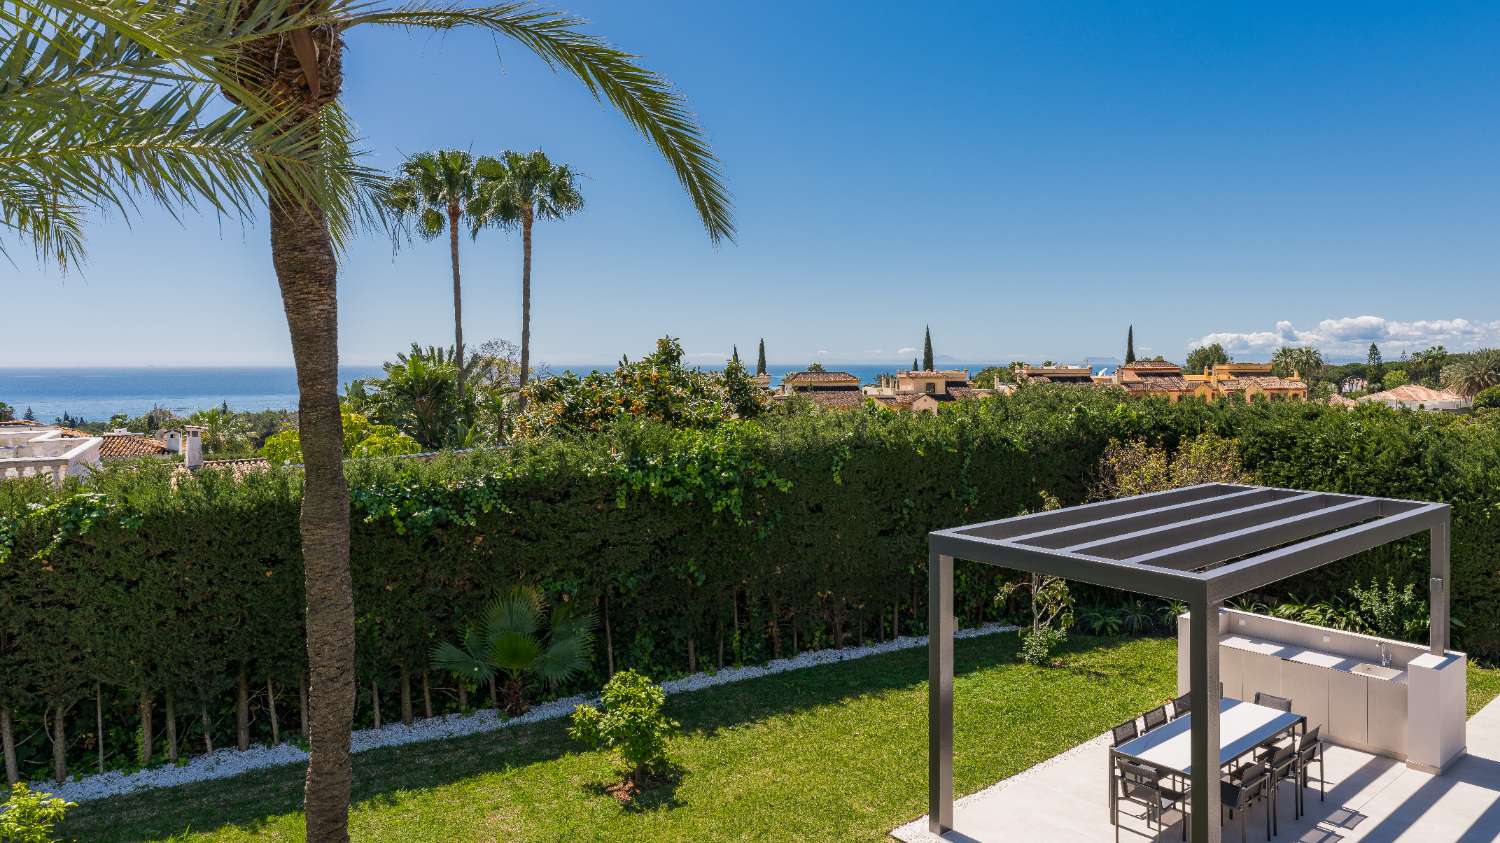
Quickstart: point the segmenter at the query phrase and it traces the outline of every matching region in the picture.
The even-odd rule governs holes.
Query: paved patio
[[[1292,820],[1292,785],[1283,784],[1278,802],[1280,822],[1278,840],[1300,843],[1477,843],[1500,840],[1500,700],[1493,701],[1468,721],[1468,755],[1440,776],[1418,772],[1390,759],[1330,745],[1326,754],[1328,801],[1320,803],[1315,791],[1308,791],[1307,814],[1299,821]],[[1081,745],[1017,775],[956,801],[954,830],[940,839],[927,832],[925,816],[892,831],[892,836],[908,843],[995,843],[1021,840],[1063,843],[1101,843],[1114,840],[1105,793],[1108,735]],[[1121,841],[1151,841],[1144,822],[1126,819],[1121,827]],[[1264,810],[1259,808],[1250,818],[1247,839],[1265,841]],[[1225,843],[1240,841],[1238,817],[1224,828]],[[1181,827],[1173,825],[1160,834],[1161,841],[1181,840]]]

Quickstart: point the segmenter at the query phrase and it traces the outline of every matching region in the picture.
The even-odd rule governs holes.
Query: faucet
[[[1390,651],[1388,645],[1384,642],[1380,642],[1380,647],[1381,667],[1389,667],[1391,660]]]

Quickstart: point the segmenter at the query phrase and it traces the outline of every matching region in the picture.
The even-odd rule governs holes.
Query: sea
[[[180,416],[226,404],[234,411],[295,409],[298,397],[294,371],[291,367],[194,368],[184,367],[81,368],[0,368],[0,401],[13,407],[18,418],[29,408],[36,419],[51,422],[67,414],[70,418],[91,421],[107,421],[116,414],[140,415],[160,406]],[[892,373],[906,366],[892,363],[829,364],[826,369],[849,372],[870,384],[882,373]],[[379,366],[352,366],[340,368],[340,383],[382,375]],[[596,369],[611,370],[614,365],[548,365],[550,372],[572,371],[582,373]],[[938,366],[947,369],[968,369],[972,374],[995,363],[954,362],[939,360]],[[802,371],[806,366],[767,366],[774,387],[788,373]]]

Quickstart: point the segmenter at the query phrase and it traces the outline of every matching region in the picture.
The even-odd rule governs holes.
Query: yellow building
[[[1119,366],[1112,378],[1112,383],[1134,395],[1164,397],[1174,403],[1183,397],[1196,394],[1196,386],[1183,377],[1180,366],[1166,361],[1137,361]]]
[[[1195,393],[1210,401],[1218,397],[1234,397],[1249,401],[1258,397],[1267,400],[1307,400],[1308,386],[1295,371],[1290,378],[1283,378],[1272,374],[1272,365],[1267,363],[1219,363],[1205,369],[1202,374],[1189,374],[1184,376],[1186,380],[1195,384]]]
[[[796,397],[805,398],[820,406],[838,408],[862,407],[865,399],[859,379],[850,373],[841,371],[804,371],[790,374],[784,377],[778,391],[773,397],[778,400],[786,400]]]
[[[914,370],[897,373],[893,376],[883,376],[878,384],[864,387],[863,394],[877,403],[895,409],[921,412],[936,413],[940,404],[953,401],[970,400],[994,394],[994,390],[975,388],[970,381],[968,370]]]

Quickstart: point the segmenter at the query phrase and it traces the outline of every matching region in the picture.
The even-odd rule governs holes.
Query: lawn
[[[918,649],[723,686],[669,699],[670,713],[684,725],[671,750],[685,771],[677,786],[648,789],[642,804],[628,809],[600,790],[617,776],[607,755],[582,751],[567,738],[561,720],[456,740],[371,751],[357,755],[352,835],[362,841],[751,840],[881,840],[892,827],[926,812],[926,651]],[[1060,666],[1041,670],[1017,662],[1015,635],[956,641],[956,789],[977,790],[1103,732],[1107,727],[1172,695],[1175,645],[1171,639],[1075,639],[1060,656]],[[302,821],[297,811],[305,768],[298,766],[80,805],[63,830],[78,839],[91,841],[301,839]]]
[[[675,786],[657,786],[629,809],[601,791],[618,773],[607,755],[578,750],[560,720],[456,740],[372,751],[357,755],[352,834],[359,841],[882,840],[890,829],[926,812],[926,652],[913,650],[714,688],[669,699],[669,710],[685,727],[671,750],[686,772]],[[956,641],[956,788],[961,794],[980,789],[1077,744],[1171,696],[1174,689],[1175,643],[1172,639],[1073,639],[1053,668],[1037,669],[1017,662],[1014,635]],[[76,839],[92,841],[302,839],[299,805],[304,767],[258,771],[240,777],[84,804],[74,810],[63,831]],[[1470,668],[1470,714],[1500,693],[1500,671]]]

